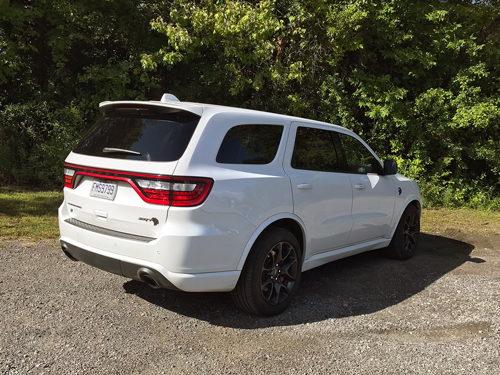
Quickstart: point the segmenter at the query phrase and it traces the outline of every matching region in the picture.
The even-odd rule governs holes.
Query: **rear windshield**
[[[176,161],[181,157],[185,150],[199,121],[199,116],[183,111],[179,111],[171,113],[160,113],[153,108],[144,108],[135,111],[129,108],[125,110],[116,110],[106,113],[89,131],[73,152],[86,155],[120,159],[151,161],[161,162]]]

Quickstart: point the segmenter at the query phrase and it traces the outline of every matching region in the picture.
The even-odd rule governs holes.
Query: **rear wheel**
[[[418,210],[415,206],[411,205],[405,209],[388,249],[389,255],[400,260],[406,260],[412,258],[416,251],[417,246],[420,233],[420,215]]]
[[[252,248],[250,252],[237,285],[231,293],[232,298],[239,307],[248,312],[259,315],[270,316],[283,312],[288,306],[298,290],[301,274],[301,251],[299,243],[292,233],[282,228],[270,227],[261,235]]]

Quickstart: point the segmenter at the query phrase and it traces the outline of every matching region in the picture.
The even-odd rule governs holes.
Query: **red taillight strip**
[[[92,167],[85,167],[77,165],[71,164],[66,164],[65,162],[64,166],[70,169],[89,171],[96,172],[101,172],[111,174],[142,177],[153,178],[170,178],[170,176],[150,174],[146,174],[130,172],[126,172],[114,170],[96,168]]]
[[[204,202],[210,191],[212,187],[213,183],[213,179],[201,178],[180,178],[174,177],[174,182],[180,183],[181,182],[196,182],[196,188],[192,191],[185,192],[183,191],[172,191],[172,206],[180,206],[184,207],[189,206],[195,206],[200,204]]]
[[[73,190],[76,177],[79,175],[126,182],[132,186],[132,187],[145,202],[153,204],[169,205],[174,206],[181,206],[185,207],[198,205],[204,202],[210,191],[213,184],[213,180],[209,178],[191,177],[176,177],[161,175],[122,172],[120,171],[86,167],[70,164],[64,164],[65,168],[73,169],[75,172],[73,176],[65,175],[65,186]],[[151,189],[141,189],[134,180],[135,177],[138,177],[155,180],[165,180],[172,184],[177,183],[196,183],[196,188],[192,191],[187,192],[177,191],[163,191]]]

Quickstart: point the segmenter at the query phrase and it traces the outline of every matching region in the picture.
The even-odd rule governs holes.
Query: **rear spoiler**
[[[156,107],[161,108],[169,112],[168,109],[172,109],[172,111],[176,111],[180,110],[185,111],[192,113],[201,117],[203,113],[203,106],[191,103],[187,103],[178,101],[166,101],[162,102],[158,101],[107,101],[99,103],[99,109],[101,113],[108,112],[116,107],[129,108],[132,110],[135,108],[139,109],[143,108],[152,107]]]

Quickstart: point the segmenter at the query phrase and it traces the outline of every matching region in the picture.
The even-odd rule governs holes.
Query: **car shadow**
[[[469,257],[475,246],[467,243],[444,237],[422,233],[417,254],[409,261],[399,261],[388,258],[382,250],[373,251],[336,261],[303,273],[299,292],[290,306],[285,312],[277,316],[267,318],[247,314],[236,307],[231,300],[229,293],[190,293],[167,290],[155,290],[140,282],[132,280],[125,282],[123,286],[126,292],[137,296],[162,308],[193,318],[205,321],[217,326],[245,329],[251,329],[302,324],[333,318],[339,318],[373,313],[397,304],[420,292],[446,274],[467,262],[482,263],[482,259]]]

